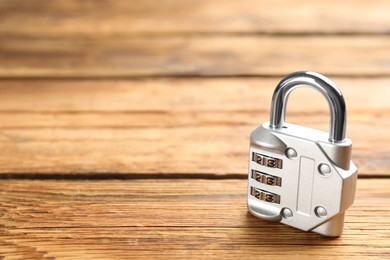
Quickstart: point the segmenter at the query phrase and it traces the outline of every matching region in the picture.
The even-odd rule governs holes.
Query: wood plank
[[[331,36],[327,37],[311,36],[306,37],[294,36],[271,37],[267,36],[165,36],[158,37],[142,36],[137,37],[127,36],[104,36],[94,35],[87,37],[30,37],[0,36],[0,77],[118,77],[176,75],[209,75],[213,76],[226,75],[285,75],[294,71],[308,69],[331,75],[377,76],[390,76],[390,36]]]
[[[173,179],[169,180],[106,180],[102,181],[84,180],[1,180],[2,189],[0,199],[2,207],[0,253],[17,258],[39,257],[68,258],[101,258],[158,257],[180,258],[187,256],[202,258],[239,257],[258,258],[260,251],[262,259],[275,259],[275,255],[285,258],[304,259],[339,257],[351,259],[383,259],[389,256],[389,221],[390,217],[389,202],[389,179],[369,179],[359,180],[356,200],[353,206],[347,211],[344,232],[339,239],[329,239],[313,233],[307,233],[276,223],[270,223],[255,218],[248,213],[246,207],[246,180],[222,180]]]
[[[0,174],[6,174],[163,174],[237,175],[246,176],[248,137],[250,132],[263,122],[268,120],[270,99],[277,80],[272,78],[262,79],[240,78],[236,79],[172,79],[101,81],[92,80],[66,81],[39,80],[35,81],[11,80],[0,81],[0,134]],[[388,175],[390,159],[388,149],[390,141],[388,116],[390,111],[390,104],[387,99],[389,78],[371,79],[336,79],[342,88],[347,101],[349,116],[347,136],[354,141],[353,160],[360,168],[360,176]],[[302,90],[292,94],[288,110],[288,121],[294,123],[327,131],[329,118],[327,104],[319,94],[314,95],[312,90]],[[370,95],[365,95],[367,86],[370,86]]]
[[[249,134],[255,127],[232,125],[228,126],[208,125],[202,126],[130,128],[117,128],[45,129],[7,129],[1,131],[0,149],[4,152],[0,155],[0,174],[136,174],[183,174],[190,175],[194,174],[217,175],[240,175],[244,177],[247,173]],[[387,128],[379,124],[379,130],[371,124],[372,119],[362,124],[354,124],[353,133],[348,135],[354,142],[353,159],[359,167],[361,176],[380,175],[387,176],[390,162],[388,146],[390,142]]]
[[[161,2],[153,0],[135,1],[81,1],[71,0],[50,2],[41,0],[30,1],[2,0],[0,6],[1,21],[0,26],[0,34],[47,35],[82,34],[123,34],[146,33],[271,33],[389,33],[390,21],[388,14],[390,4],[386,1],[375,0],[371,1],[342,1],[335,4],[325,0],[310,2],[301,0],[297,1],[247,0],[238,1],[228,0],[215,2],[203,0],[174,0]],[[22,24],[30,26],[20,26]]]
[[[116,79],[84,80],[39,80],[23,79],[11,80],[0,80],[0,112],[51,113],[55,114],[66,113],[102,113],[115,112],[130,113],[134,112],[145,113],[156,113],[211,112],[269,112],[272,95],[277,84],[285,75],[281,77],[259,78],[254,77],[210,78],[148,78],[120,80]],[[390,102],[388,102],[390,77],[361,78],[351,78],[329,77],[339,87],[343,94],[346,102],[349,115],[358,114],[369,114],[380,118],[390,111]],[[312,89],[302,88],[294,91],[289,99],[288,112],[309,114],[328,113],[328,107],[323,97]],[[31,122],[19,122],[19,124],[37,124],[31,120]],[[82,126],[83,122],[73,122]],[[258,121],[263,121],[260,117]]]

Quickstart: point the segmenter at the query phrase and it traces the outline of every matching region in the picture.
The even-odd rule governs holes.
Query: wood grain
[[[256,127],[246,126],[212,126],[207,126],[131,128],[116,128],[46,129],[10,129],[2,130],[0,145],[3,152],[0,157],[0,174],[6,174],[155,174],[197,174],[238,175],[245,176],[247,172],[247,165],[249,138],[249,133]],[[353,159],[359,167],[360,175],[388,175],[389,161],[388,145],[389,141],[388,131],[384,127],[377,131],[372,130],[373,126],[370,120],[362,124],[354,126],[355,133],[348,135],[354,139]]]
[[[81,2],[75,0],[49,1],[40,1],[1,0],[0,5],[1,22],[0,27],[0,34],[37,35],[83,35],[159,33],[163,34],[182,33],[282,33],[369,33],[389,33],[390,19],[388,15],[390,4],[386,1],[377,0],[369,1],[341,1],[336,4],[328,1],[300,1],[244,0],[240,1],[228,0],[214,2],[205,0],[174,0],[161,2],[156,0],[130,1],[97,1],[85,0]]]
[[[2,180],[0,201],[2,208],[1,224],[4,228],[1,233],[1,254],[17,258],[31,257],[80,258],[97,258],[162,257],[177,258],[192,256],[199,258],[206,258],[213,256],[258,258],[260,251],[262,259],[272,259],[289,257],[303,259],[338,257],[353,259],[382,259],[389,254],[389,195],[388,187],[390,180],[370,179],[359,180],[356,200],[353,206],[347,211],[344,234],[339,239],[330,239],[311,233],[307,233],[276,223],[270,223],[252,217],[246,210],[246,180],[212,180],[172,179],[170,180],[99,180]]]
[[[71,113],[90,112],[102,115],[108,112],[121,113],[144,112],[160,114],[165,113],[204,112],[269,112],[273,92],[281,77],[239,77],[217,78],[173,78],[107,79],[88,79],[78,80],[74,79],[62,80],[53,79],[37,80],[26,79],[12,80],[0,80],[0,112],[53,113]],[[351,78],[330,77],[343,93],[349,114],[370,115],[380,117],[390,112],[390,103],[388,102],[390,77],[366,78],[362,77]],[[297,114],[324,113],[328,114],[328,106],[324,98],[312,89],[302,88],[294,91],[289,99],[288,111]],[[32,120],[23,124],[36,124]]]
[[[250,75],[283,76],[294,71],[303,70],[311,70],[331,75],[356,76],[390,76],[390,45],[389,36],[331,36],[327,37],[311,36],[306,37],[296,36],[268,37],[270,36],[165,36],[158,37],[142,36],[104,36],[94,35],[86,37],[68,37],[64,36],[52,37],[46,36],[38,37],[0,36],[0,77],[66,77],[95,77],[172,76],[195,75],[199,76]]]
[[[45,1],[0,0],[0,227],[0,259],[187,259],[385,259],[390,258],[390,191],[390,134],[390,101],[390,35],[390,2],[381,0],[332,2],[324,1],[223,0],[215,2],[203,0],[128,1],[112,0],[67,0]],[[346,213],[344,234],[338,240],[300,231],[277,223],[270,223],[251,217],[246,208],[248,140],[250,131],[268,119],[272,91],[282,76],[297,70],[314,70],[331,77],[344,93],[348,110],[347,136],[354,141],[352,158],[359,168],[358,188],[355,203]],[[319,94],[300,89],[294,92],[289,100],[287,121],[327,131],[329,116],[327,103]]]
[[[246,177],[248,138],[250,132],[269,117],[268,110],[273,89],[277,82],[275,78],[259,79],[250,78],[230,79],[194,79],[102,80],[67,81],[45,80],[28,81],[6,80],[0,82],[0,98],[5,101],[0,104],[0,149],[5,152],[0,155],[0,174],[124,174],[140,174],[233,175]],[[361,176],[388,175],[389,161],[388,145],[390,141],[388,133],[388,121],[383,119],[389,115],[390,107],[387,98],[389,78],[369,79],[335,79],[340,84],[346,97],[349,111],[348,137],[354,141],[353,159],[359,167]],[[288,121],[327,131],[329,118],[327,104],[320,94],[307,89],[300,89],[298,99],[293,92],[289,105]],[[369,83],[371,95],[361,96]]]

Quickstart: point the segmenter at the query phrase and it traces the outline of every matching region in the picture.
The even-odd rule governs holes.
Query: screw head
[[[331,171],[331,169],[329,165],[324,163],[321,163],[318,167],[318,171],[319,171],[321,175],[326,176],[330,175]]]
[[[282,213],[282,217],[285,219],[291,219],[293,216],[293,212],[288,208],[283,208]]]
[[[296,150],[290,147],[289,149],[288,147],[285,151],[285,154],[287,158],[292,159],[297,157],[297,153]]]
[[[325,208],[321,206],[317,206],[315,209],[315,213],[317,217],[322,218],[326,217],[327,216],[327,212]]]

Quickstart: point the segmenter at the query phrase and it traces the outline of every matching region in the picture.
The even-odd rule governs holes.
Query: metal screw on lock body
[[[270,127],[274,129],[283,127],[285,121],[286,105],[289,95],[294,89],[303,86],[308,86],[317,90],[323,94],[327,100],[330,108],[330,121],[329,142],[341,142],[345,139],[346,123],[346,108],[344,99],[340,91],[335,84],[323,75],[313,72],[296,72],[287,76],[279,83],[274,92],[272,99],[270,122]]]

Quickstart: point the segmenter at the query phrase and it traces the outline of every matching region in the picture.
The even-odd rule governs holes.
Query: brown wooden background
[[[328,259],[384,259],[390,257],[390,153],[390,101],[390,1],[259,1],[243,0],[207,1],[203,0],[137,1],[44,1],[0,0],[0,223],[0,256],[6,259],[167,258],[195,258]],[[340,88],[345,96],[348,110],[347,136],[354,141],[353,159],[359,168],[358,188],[355,203],[347,212],[344,233],[339,239],[330,239],[275,223],[264,222],[247,213],[246,202],[247,157],[250,131],[268,119],[273,88],[284,75],[297,70],[313,70],[329,76]],[[288,107],[288,122],[328,130],[328,105],[320,95],[310,90],[299,89],[292,94]]]

